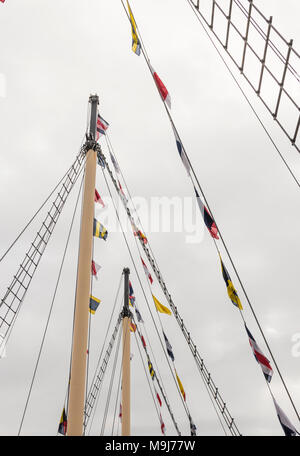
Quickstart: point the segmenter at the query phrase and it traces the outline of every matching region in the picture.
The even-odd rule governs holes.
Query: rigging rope
[[[28,406],[32,391],[33,386],[38,368],[48,329],[52,313],[57,292],[60,281],[61,276],[68,247],[76,213],[83,182],[83,176],[81,182],[79,189],[72,217],[64,250],[59,271],[54,291],[49,311],[39,351],[32,378],[28,393],[19,428],[18,435],[19,437],[21,432]]]
[[[143,367],[146,378],[149,388],[153,401],[158,418],[160,421],[160,416],[159,411],[156,400],[153,393],[153,389],[151,387],[151,383],[149,379],[149,378],[142,355],[139,343],[140,340],[141,342],[141,338],[139,336],[139,341],[136,335],[136,332],[134,332],[134,333],[136,344],[137,345],[140,357]],[[135,322],[136,326],[138,326],[137,322]],[[177,435],[181,435],[179,431],[178,430],[179,434]]]
[[[72,168],[73,167],[70,167],[63,176],[42,204],[27,223],[24,227],[19,233],[15,239],[10,245],[1,257],[0,262],[3,260],[16,243],[30,225],[40,212],[49,200],[55,191],[59,186],[65,178]],[[83,139],[81,143],[81,148],[83,143]]]
[[[115,357],[112,372],[109,388],[109,391],[107,397],[104,415],[101,428],[100,435],[101,436],[105,435],[104,434],[105,427],[108,413],[108,410],[110,402],[111,394],[114,380],[116,368],[118,357],[120,351],[119,349],[122,332],[121,329],[121,325],[119,328],[119,338],[116,347]],[[125,335],[125,339],[126,341],[127,334]],[[123,360],[123,352],[122,354],[122,362]]]

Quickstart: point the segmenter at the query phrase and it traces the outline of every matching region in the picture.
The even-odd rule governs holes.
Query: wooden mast
[[[129,277],[130,271],[128,267],[123,270],[124,276],[124,297],[123,320],[123,345],[122,368],[122,436],[130,436],[130,368],[130,334],[131,314],[129,310]]]
[[[87,145],[88,151],[86,155],[86,162],[80,236],[77,279],[75,311],[74,320],[73,340],[69,396],[68,409],[68,415],[67,436],[81,436],[83,433],[84,409],[85,404],[87,349],[90,289],[93,236],[94,204],[96,169],[96,164],[97,160],[95,147],[96,143],[96,131],[99,99],[97,95],[91,95],[89,99],[91,115]]]

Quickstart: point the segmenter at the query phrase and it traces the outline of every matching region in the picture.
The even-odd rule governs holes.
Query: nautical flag
[[[58,432],[59,433],[63,435],[66,435],[67,427],[67,417],[65,412],[65,408],[64,406],[62,413],[59,425]]]
[[[225,283],[226,283],[228,295],[234,305],[238,307],[241,311],[243,308],[241,302],[235,289],[232,282],[228,272],[225,266],[222,261],[221,257],[220,257],[222,273]]]
[[[90,299],[89,310],[91,314],[95,314],[96,311],[101,301],[101,300],[91,295],[90,294]]]
[[[154,380],[155,374],[154,369],[153,371],[152,362],[151,364],[149,357],[148,359],[148,365],[150,374],[152,378],[152,380]]]
[[[157,88],[163,100],[167,105],[169,108],[170,110],[171,108],[171,99],[167,89],[161,80],[156,72],[150,64],[149,62],[149,64],[153,78],[154,78]]]
[[[137,307],[135,305],[135,310],[138,321],[139,322],[144,323],[144,322],[140,313]]]
[[[125,194],[119,181],[118,182],[120,190],[120,195],[122,200],[125,205],[127,205],[128,201],[128,200]]]
[[[168,354],[172,360],[173,362],[175,358],[174,357],[173,350],[172,352],[172,347],[166,336],[164,332],[163,333],[165,341]]]
[[[284,432],[286,436],[294,436],[299,435],[298,431],[296,429],[293,425],[289,420],[283,411],[277,403],[272,395],[278,418]]]
[[[131,283],[129,280],[129,304],[132,306],[134,306],[135,302],[135,298],[133,288]]]
[[[99,203],[103,206],[101,207],[105,207],[105,205],[99,193],[98,193],[97,189],[95,189],[95,193],[94,200],[96,203]]]
[[[132,332],[136,332],[136,326],[132,321],[130,324],[130,331]]]
[[[176,131],[173,126],[174,136],[175,134],[175,139],[178,151],[183,164],[186,170],[188,175],[190,176],[190,167],[188,159],[183,146]]]
[[[100,154],[97,154],[98,163],[104,170],[106,165],[105,164],[105,162],[103,158],[102,158]]]
[[[165,434],[165,425],[162,418],[161,414],[160,413],[160,419],[161,431],[164,436]]]
[[[147,240],[146,236],[139,230],[138,230],[135,235],[138,235],[139,239],[145,244],[147,244],[148,241]]]
[[[272,368],[269,361],[263,354],[252,335],[245,324],[245,328],[249,338],[249,342],[256,360],[260,365],[260,366],[267,381],[270,382],[272,378],[273,372]]]
[[[146,348],[146,343],[144,338],[142,334],[141,336],[141,340],[144,348]]]
[[[160,303],[156,297],[152,294],[153,299],[157,310],[158,312],[163,313],[170,315],[171,315],[171,311],[166,307]]]
[[[99,113],[98,112],[97,123],[97,132],[96,139],[98,140],[101,135],[105,135],[105,133],[109,125],[108,122],[107,122],[101,117]]]
[[[153,281],[151,274],[149,272],[147,267],[142,258],[141,256],[141,260],[144,268],[145,273],[149,280],[152,285]]]
[[[162,402],[160,397],[157,391],[155,389],[157,399],[159,403],[160,407],[162,407]]]
[[[116,173],[120,174],[120,170],[119,166],[112,153],[110,151],[110,157],[116,172]]]
[[[197,429],[195,424],[194,424],[192,419],[190,415],[189,414],[190,428],[191,436],[195,436],[197,435],[196,432]]]
[[[127,1],[128,9],[129,13],[131,26],[132,30],[132,49],[135,54],[140,55],[141,46],[140,43],[137,32],[136,28],[136,24],[130,7],[129,4],[128,0]]]
[[[102,238],[105,240],[106,240],[108,233],[108,232],[101,223],[94,218],[93,229],[93,236],[100,238]]]
[[[94,260],[92,260],[91,271],[92,271],[92,275],[95,276],[96,280],[98,280],[97,272],[98,274],[98,272],[101,268],[101,266],[97,264]]]
[[[182,395],[184,399],[185,401],[186,399],[186,397],[184,389],[182,384],[175,369],[175,372],[178,384]]]
[[[200,211],[204,220],[205,224],[209,231],[212,237],[216,239],[219,239],[218,235],[218,231],[215,223],[212,217],[205,206],[204,205],[195,187],[194,188],[196,195],[196,197]]]

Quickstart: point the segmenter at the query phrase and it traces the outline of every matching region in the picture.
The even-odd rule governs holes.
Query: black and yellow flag
[[[228,272],[225,266],[222,261],[221,256],[220,257],[222,273],[225,283],[226,283],[228,295],[234,305],[238,307],[241,311],[243,308],[241,302],[235,289],[232,282]]]
[[[152,364],[149,358],[148,359],[148,364],[149,370],[152,380],[154,380],[155,374],[155,372],[152,366]]]
[[[104,226],[96,219],[94,217],[93,228],[93,236],[100,238],[102,238],[105,240],[106,240],[108,233],[108,232]]]
[[[129,13],[131,26],[132,30],[132,51],[138,55],[140,55],[141,46],[140,43],[137,32],[136,25],[130,6],[128,0],[127,1],[128,9]]]

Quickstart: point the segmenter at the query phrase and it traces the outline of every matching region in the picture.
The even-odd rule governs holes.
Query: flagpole
[[[88,335],[89,305],[90,290],[93,234],[94,206],[95,183],[96,173],[96,130],[99,99],[97,95],[91,95],[89,101],[91,108],[89,135],[87,135],[87,148],[85,174],[80,236],[77,278],[76,296],[74,320],[73,341],[71,367],[70,384],[68,407],[68,415],[67,436],[81,436],[83,433],[84,409],[85,404],[86,382],[87,347]]]
[[[124,268],[123,272],[124,274],[124,297],[123,320],[123,346],[122,369],[122,436],[130,436],[130,394],[130,334],[131,314],[129,308],[129,276],[130,272],[129,268]]]

